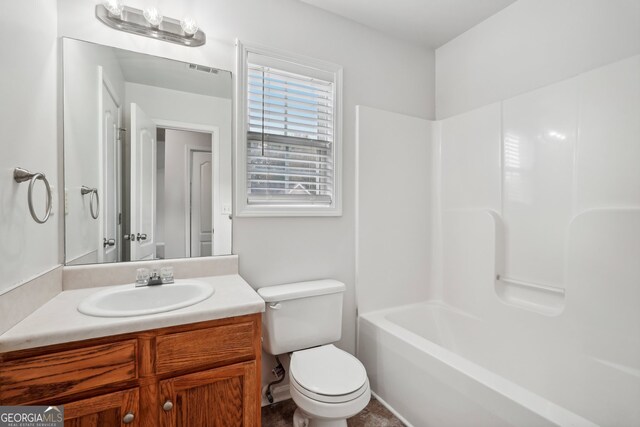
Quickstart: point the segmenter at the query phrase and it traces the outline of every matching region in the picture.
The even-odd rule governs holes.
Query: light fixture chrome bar
[[[206,40],[206,35],[202,30],[198,30],[192,37],[183,31],[179,20],[167,17],[165,17],[158,27],[154,27],[149,24],[144,17],[142,10],[133,8],[128,6],[124,7],[122,14],[118,16],[111,13],[101,3],[96,6],[96,17],[105,24],[110,27],[119,30],[152,38],[191,47],[197,47],[205,44]]]

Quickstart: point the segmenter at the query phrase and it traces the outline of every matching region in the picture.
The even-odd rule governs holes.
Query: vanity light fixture
[[[157,7],[148,7],[144,11],[124,5],[122,0],[105,0],[103,3],[96,5],[96,16],[101,22],[114,29],[187,46],[194,47],[203,45],[206,41],[206,34],[198,28],[196,21],[190,17],[179,20],[163,16]]]
[[[124,8],[124,5],[122,0],[107,0],[103,2],[104,7],[113,15],[116,16],[121,16],[122,13]]]
[[[184,19],[180,21],[180,25],[184,33],[190,36],[194,36],[197,32],[198,31],[198,27],[197,23],[194,18],[189,17],[185,17]]]
[[[163,17],[158,8],[154,7],[148,7],[144,9],[143,14],[144,17],[151,27],[156,28],[162,23]]]

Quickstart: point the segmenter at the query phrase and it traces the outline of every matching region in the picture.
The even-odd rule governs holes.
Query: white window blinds
[[[249,63],[247,81],[247,204],[283,204],[330,205],[334,196],[334,92],[334,82],[289,72],[271,67]]]

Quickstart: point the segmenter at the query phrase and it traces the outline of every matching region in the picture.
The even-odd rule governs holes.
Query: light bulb
[[[154,7],[149,7],[144,9],[143,15],[147,22],[153,27],[157,27],[162,23],[163,17],[161,13],[158,8]]]
[[[195,35],[198,30],[198,26],[196,21],[195,20],[195,19],[189,17],[185,17],[184,19],[180,21],[180,25],[183,31],[186,35],[191,36]]]
[[[117,16],[121,16],[122,13],[124,8],[124,5],[122,0],[106,0],[103,2],[103,6],[107,9],[110,14]]]

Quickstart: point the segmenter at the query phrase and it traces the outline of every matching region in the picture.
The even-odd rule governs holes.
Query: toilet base
[[[294,375],[290,375],[290,390],[291,396],[297,407],[293,419],[293,427],[347,427],[347,419],[356,415],[364,409],[370,401],[371,395],[368,379],[367,378],[365,385],[358,391],[362,393],[356,396],[350,395],[351,399],[343,402],[339,402],[329,403],[312,399],[301,392]]]
[[[311,418],[306,415],[300,408],[297,408],[293,416],[293,427],[347,427],[346,419],[325,419]]]

